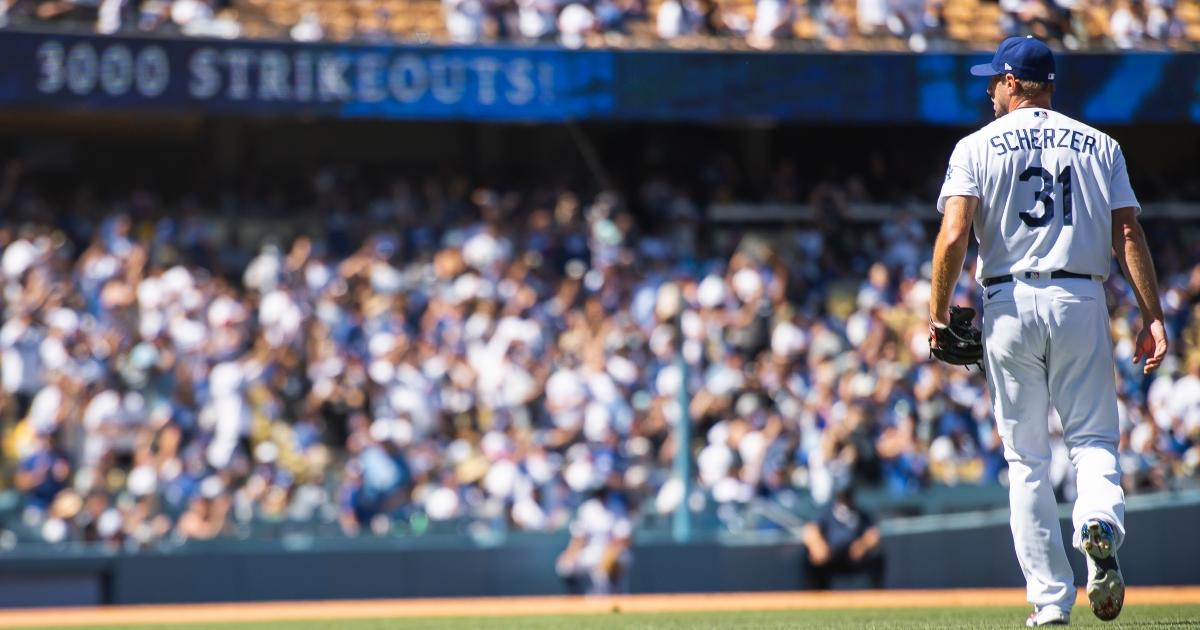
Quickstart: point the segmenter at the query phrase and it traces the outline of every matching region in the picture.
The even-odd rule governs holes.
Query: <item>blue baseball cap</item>
[[[1056,67],[1052,51],[1041,41],[1031,36],[1007,38],[1000,44],[991,62],[977,65],[971,67],[971,75],[989,77],[1011,73],[1019,79],[1046,82],[1055,81]]]

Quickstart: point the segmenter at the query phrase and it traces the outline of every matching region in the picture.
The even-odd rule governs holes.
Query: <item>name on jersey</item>
[[[1011,130],[991,137],[988,142],[996,151],[997,156],[1024,150],[1039,150],[1055,148],[1064,148],[1097,156],[1097,138],[1092,134],[1065,128],[1032,128]]]

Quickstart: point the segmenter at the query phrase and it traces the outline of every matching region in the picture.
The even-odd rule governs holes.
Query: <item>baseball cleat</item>
[[[1080,533],[1088,569],[1087,595],[1094,613],[1100,620],[1109,621],[1114,619],[1121,613],[1125,592],[1125,586],[1115,553],[1114,544],[1115,539],[1112,526],[1103,520],[1088,520],[1083,526]]]
[[[1026,627],[1036,627],[1058,625],[1070,625],[1070,613],[1066,612],[1055,606],[1047,606],[1035,610],[1030,614],[1026,621]]]

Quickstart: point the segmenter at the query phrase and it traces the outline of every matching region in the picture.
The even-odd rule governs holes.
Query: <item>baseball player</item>
[[[1076,593],[1047,473],[1051,458],[1048,423],[1051,404],[1060,416],[1071,460],[1077,472],[1078,497],[1073,510],[1074,546],[1084,553],[1088,567],[1087,593],[1094,614],[1107,621],[1121,612],[1125,589],[1116,554],[1124,536],[1124,499],[1117,462],[1118,420],[1110,326],[1103,286],[1114,254],[1136,294],[1144,326],[1136,339],[1135,363],[1145,358],[1144,372],[1157,368],[1168,349],[1153,264],[1137,216],[1141,209],[1131,188],[1120,145],[1108,135],[1050,109],[1056,70],[1052,52],[1036,38],[1013,37],[1002,42],[990,63],[972,67],[972,75],[991,77],[987,90],[997,120],[961,140],[953,151],[937,206],[944,216],[934,250],[931,304],[931,345],[935,354],[951,345],[969,346],[950,307],[951,293],[962,268],[972,224],[979,244],[976,278],[984,288],[982,354],[995,415],[1009,465],[1011,525],[1017,556],[1027,583],[1027,599],[1035,606],[1026,626],[1067,625]]]

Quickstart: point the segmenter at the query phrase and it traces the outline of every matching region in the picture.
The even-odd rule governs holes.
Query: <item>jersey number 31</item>
[[[1041,186],[1034,194],[1034,207],[1027,211],[1023,211],[1019,213],[1020,218],[1027,226],[1036,228],[1045,226],[1054,218],[1054,189],[1056,182],[1062,186],[1063,225],[1072,225],[1072,183],[1071,166],[1067,165],[1055,179],[1051,172],[1039,166],[1030,166],[1020,175],[1019,180],[1023,182],[1036,178],[1040,180]],[[1036,216],[1032,213],[1039,201],[1043,204],[1043,211],[1040,216]]]

